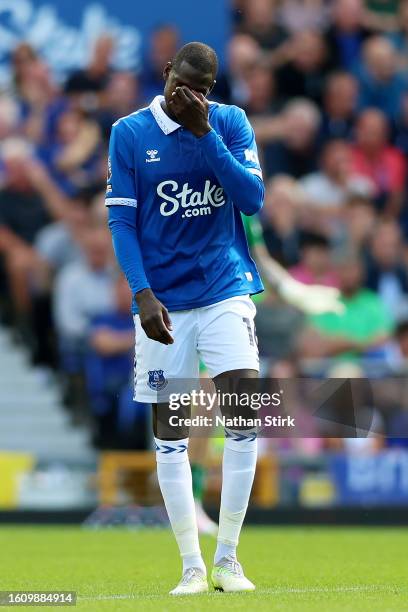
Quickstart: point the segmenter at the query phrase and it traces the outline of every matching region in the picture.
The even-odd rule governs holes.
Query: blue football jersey
[[[132,207],[135,212],[137,235],[146,276],[154,293],[169,311],[190,309],[210,305],[234,296],[258,293],[264,289],[255,264],[249,252],[240,212],[218,181],[207,162],[193,134],[168,117],[161,105],[164,96],[157,96],[149,106],[121,119],[114,124],[110,141],[106,205]],[[211,102],[209,106],[209,122],[236,160],[251,172],[262,178],[253,130],[243,110],[238,107]],[[137,312],[137,305],[133,303],[133,312]]]

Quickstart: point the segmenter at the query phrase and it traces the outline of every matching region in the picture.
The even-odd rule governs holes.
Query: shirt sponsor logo
[[[176,213],[180,207],[183,211],[182,218],[189,218],[195,216],[203,216],[212,214],[212,207],[217,208],[224,205],[226,201],[223,188],[217,185],[211,184],[211,181],[207,179],[204,185],[204,191],[193,191],[188,182],[184,183],[180,189],[178,182],[173,180],[167,180],[160,183],[157,187],[157,195],[163,199],[160,205],[160,213],[164,216],[170,216]]]

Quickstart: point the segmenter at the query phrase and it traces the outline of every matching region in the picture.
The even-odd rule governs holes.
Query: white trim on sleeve
[[[263,179],[263,175],[261,171],[261,170],[254,168],[247,168],[249,171],[250,172],[255,175],[261,177],[259,178]]]
[[[106,198],[105,201],[105,205],[107,206],[116,205],[127,206],[136,208],[137,206],[137,201],[136,199],[126,198]]]

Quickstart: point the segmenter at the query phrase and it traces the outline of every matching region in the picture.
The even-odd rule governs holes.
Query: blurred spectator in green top
[[[324,343],[326,339],[339,341],[338,350],[332,354],[338,354],[345,358],[355,357],[359,354],[375,350],[385,345],[393,329],[392,320],[379,296],[371,290],[364,288],[364,268],[361,259],[353,253],[347,253],[340,256],[337,261],[336,270],[338,275],[341,294],[341,301],[344,305],[344,312],[340,314],[336,313],[329,313],[312,316],[310,320],[311,325],[319,334]],[[310,347],[314,352],[317,347]],[[329,356],[321,353],[320,357]]]

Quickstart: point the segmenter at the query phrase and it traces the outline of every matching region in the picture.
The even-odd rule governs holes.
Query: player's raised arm
[[[115,254],[120,266],[126,277],[134,297],[138,304],[142,327],[148,337],[164,344],[171,344],[173,339],[169,332],[171,328],[170,318],[165,307],[154,295],[151,289],[145,273],[137,232],[136,211],[138,203],[136,191],[135,171],[131,161],[131,153],[132,133],[126,129],[126,125],[122,122],[117,122],[113,127],[110,141],[109,152],[106,204],[109,209],[109,224]]]
[[[236,107],[229,107],[230,134],[228,147],[208,122],[208,103],[203,96],[198,95],[186,87],[177,87],[174,93],[170,108],[180,123],[192,132],[197,138],[197,142],[204,154],[206,160],[222,186],[239,210],[247,215],[255,214],[263,206],[264,190],[261,170],[259,164],[254,133],[243,110]]]

